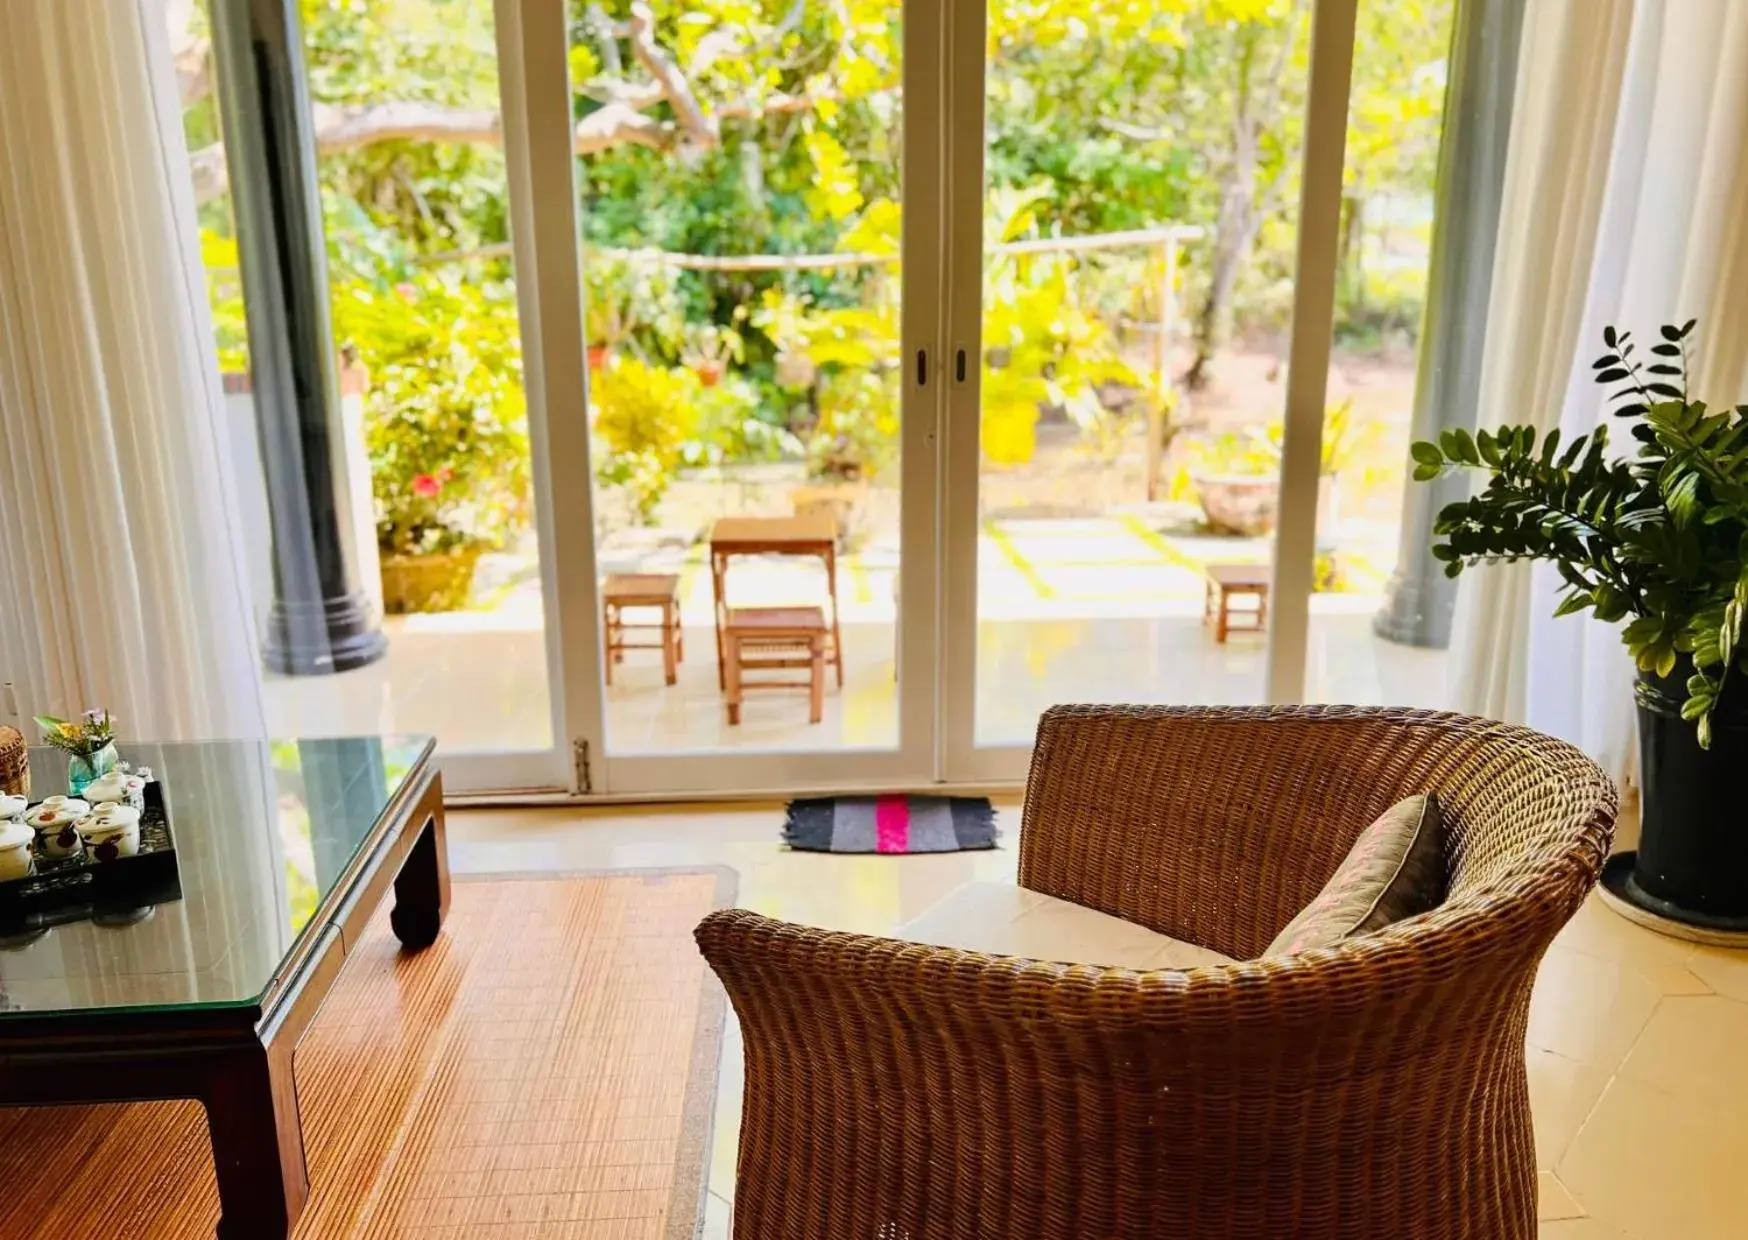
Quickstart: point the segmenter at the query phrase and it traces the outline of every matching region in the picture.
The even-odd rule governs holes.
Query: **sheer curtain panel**
[[[196,219],[161,0],[8,0],[0,6],[0,679],[13,680],[24,712],[66,714],[102,704],[116,713],[124,735],[140,739],[258,735],[264,729],[256,640],[243,569],[233,484],[221,444],[221,395],[197,242]]]

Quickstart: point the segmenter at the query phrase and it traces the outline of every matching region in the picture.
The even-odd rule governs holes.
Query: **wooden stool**
[[[677,602],[678,575],[669,574],[608,574],[602,592],[604,616],[605,678],[607,684],[612,685],[614,664],[622,661],[626,650],[660,648],[663,653],[663,667],[666,685],[675,685],[677,678],[677,665],[684,657],[683,638]],[[622,610],[629,607],[660,609],[660,623],[625,623]],[[632,643],[625,640],[626,630],[660,629],[660,642]]]
[[[1226,643],[1233,613],[1231,600],[1238,595],[1254,596],[1258,602],[1255,609],[1240,609],[1237,614],[1255,616],[1254,624],[1246,626],[1258,632],[1266,628],[1269,592],[1272,573],[1270,564],[1215,564],[1206,566],[1207,586],[1204,620],[1213,619],[1216,643]]]
[[[729,608],[723,632],[728,720],[732,726],[740,723],[740,708],[746,692],[753,689],[808,687],[810,694],[810,723],[817,724],[822,720],[829,630],[822,607],[792,607],[788,608]],[[746,680],[745,672],[805,668],[809,670],[809,680]]]

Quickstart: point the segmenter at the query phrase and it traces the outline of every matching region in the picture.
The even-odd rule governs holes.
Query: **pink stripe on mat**
[[[875,810],[876,830],[876,851],[880,853],[906,853],[909,847],[909,809],[908,798],[904,796],[884,796],[876,798]]]

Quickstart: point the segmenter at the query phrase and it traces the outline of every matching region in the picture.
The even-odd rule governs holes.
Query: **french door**
[[[718,583],[706,539],[669,538],[613,514],[642,499],[600,468],[605,454],[624,451],[603,411],[650,407],[648,366],[634,347],[598,361],[603,265],[691,264],[690,271],[747,270],[748,259],[597,244],[588,213],[602,193],[578,158],[576,17],[568,0],[496,0],[506,148],[534,465],[554,745],[546,770],[560,789],[595,796],[917,788],[1020,781],[1038,710],[1056,700],[1296,701],[1302,693],[1355,0],[1320,0],[1292,106],[1301,108],[1297,261],[1279,451],[1279,536],[1250,548],[1269,584],[1266,641],[1211,645],[1200,623],[1204,579],[1136,513],[1027,492],[1060,484],[1072,470],[1039,464],[1037,449],[1068,410],[1130,390],[1129,437],[1142,425],[1151,455],[1170,394],[1136,359],[1145,353],[1169,376],[1180,227],[1167,220],[1087,238],[1019,223],[1042,214],[1039,198],[988,187],[985,171],[988,109],[1028,107],[998,57],[1003,32],[1028,19],[1019,5],[892,0],[890,12],[861,18],[891,23],[893,56],[881,106],[898,175],[885,219],[898,222],[892,251],[781,257],[792,267],[866,263],[853,313],[830,321],[838,342],[860,330],[886,334],[854,355],[866,371],[856,392],[832,392],[839,370],[808,381],[818,435],[837,407],[861,414],[875,400],[891,457],[852,480],[873,528],[841,551],[837,598],[821,597],[822,579],[802,558],[756,556]],[[806,694],[772,695],[733,726],[726,721],[714,662],[715,591],[734,600],[808,602],[842,620],[842,689],[832,684],[822,724],[806,724]],[[607,665],[601,591],[609,574],[630,572],[673,579],[686,654],[672,685],[649,653]],[[700,467],[658,499],[701,531],[721,516],[780,516],[817,480]],[[1091,323],[1037,333],[1027,314],[1063,321],[1062,295],[1088,263],[1111,263],[1102,280],[1151,289],[1128,308],[1156,325],[1158,350],[1103,338]],[[702,367],[666,397],[714,407],[726,398]],[[784,326],[775,300],[716,315],[734,325],[760,314],[772,339]],[[691,347],[704,364],[735,344],[719,331]]]
[[[1154,515],[1108,502],[1109,469],[1076,486],[1037,466],[1049,428],[1038,412],[1044,393],[1059,404],[1103,405],[1099,379],[1114,372],[1139,394],[1146,499],[1185,360],[1172,352],[1184,316],[1177,303],[1180,244],[1205,232],[1164,222],[1070,239],[1007,240],[1017,220],[1054,211],[1060,232],[1074,232],[1073,211],[1042,187],[1017,190],[984,173],[991,134],[1047,131],[1066,105],[1025,87],[1026,62],[1003,58],[1007,44],[1035,39],[1038,6],[983,0],[950,6],[946,187],[949,243],[947,347],[961,359],[945,394],[942,437],[942,775],[950,783],[1022,782],[1038,713],[1057,702],[1239,704],[1302,701],[1347,117],[1356,0],[1318,0],[1313,9],[1280,5],[1287,20],[1239,49],[1259,66],[1226,89],[1279,91],[1276,107],[1304,111],[1303,134],[1279,158],[1296,165],[1300,181],[1296,269],[1282,407],[1255,410],[1278,426],[1278,516],[1273,532],[1245,539],[1163,536]],[[1079,66],[1089,97],[1079,122],[1093,132],[1107,107],[1144,118],[1173,87],[1124,75],[1123,48],[1088,40]],[[1228,643],[1222,625],[1203,622],[1223,569],[1267,585],[1265,631]],[[1147,290],[1128,304],[1151,320],[1152,342],[1126,348],[1105,325],[1075,309],[1127,285]],[[1230,35],[1216,4],[1175,32],[1180,39],[1220,46]],[[1122,137],[1145,142],[1144,125],[1129,124]],[[1032,322],[1042,315],[1058,326],[1044,334]]]
[[[543,540],[552,550],[546,613],[563,671],[555,693],[571,745],[570,791],[615,796],[930,785],[938,775],[937,521],[940,321],[944,305],[941,182],[945,5],[857,4],[855,17],[887,52],[874,89],[895,176],[862,216],[878,221],[891,250],[842,258],[828,253],[773,260],[797,271],[826,267],[857,294],[854,304],[774,295],[723,305],[735,282],[707,278],[772,260],[735,254],[737,240],[724,232],[699,245],[631,247],[599,241],[590,215],[660,210],[637,185],[602,188],[576,153],[578,86],[571,69],[603,52],[579,6],[563,0],[497,0],[514,227],[525,322],[538,322],[528,374]],[[621,427],[684,404],[692,418],[753,398],[736,375],[741,336],[756,320],[770,340],[826,343],[799,416],[811,422],[806,475],[788,461],[738,468],[665,464],[659,493],[611,472],[634,451]],[[733,606],[816,606],[839,632],[822,722],[808,723],[806,691],[750,698],[739,722],[729,723],[717,669],[717,594]],[[720,579],[707,535],[722,517],[768,522],[845,494],[868,513],[856,540],[837,547],[832,591],[820,556],[750,555],[728,561]],[[654,576],[673,592],[685,650],[671,683],[655,652],[627,652],[623,662],[605,662],[603,588],[614,574]],[[618,329],[681,283],[693,309],[710,297],[715,323],[688,325],[682,366],[652,359],[646,341]],[[838,439],[869,457],[853,471],[828,458]],[[719,130],[680,139],[729,150],[736,135]],[[661,56],[661,47],[637,48],[638,31],[617,31],[635,55]],[[757,401],[785,400],[782,382],[765,382]],[[627,283],[645,300],[643,310],[617,302]],[[817,159],[833,157],[822,137]]]

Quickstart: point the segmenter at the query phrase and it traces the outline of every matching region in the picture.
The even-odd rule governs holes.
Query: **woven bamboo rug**
[[[444,935],[422,954],[402,955],[382,914],[349,962],[295,1056],[312,1192],[294,1235],[301,1240],[416,1238],[423,1240],[666,1240],[696,1235],[723,1023],[723,997],[691,940],[697,920],[730,898],[731,874],[710,870],[456,881]],[[0,1237],[42,1240],[186,1240],[214,1235],[219,1205],[203,1111],[192,1102],[0,1110]]]

